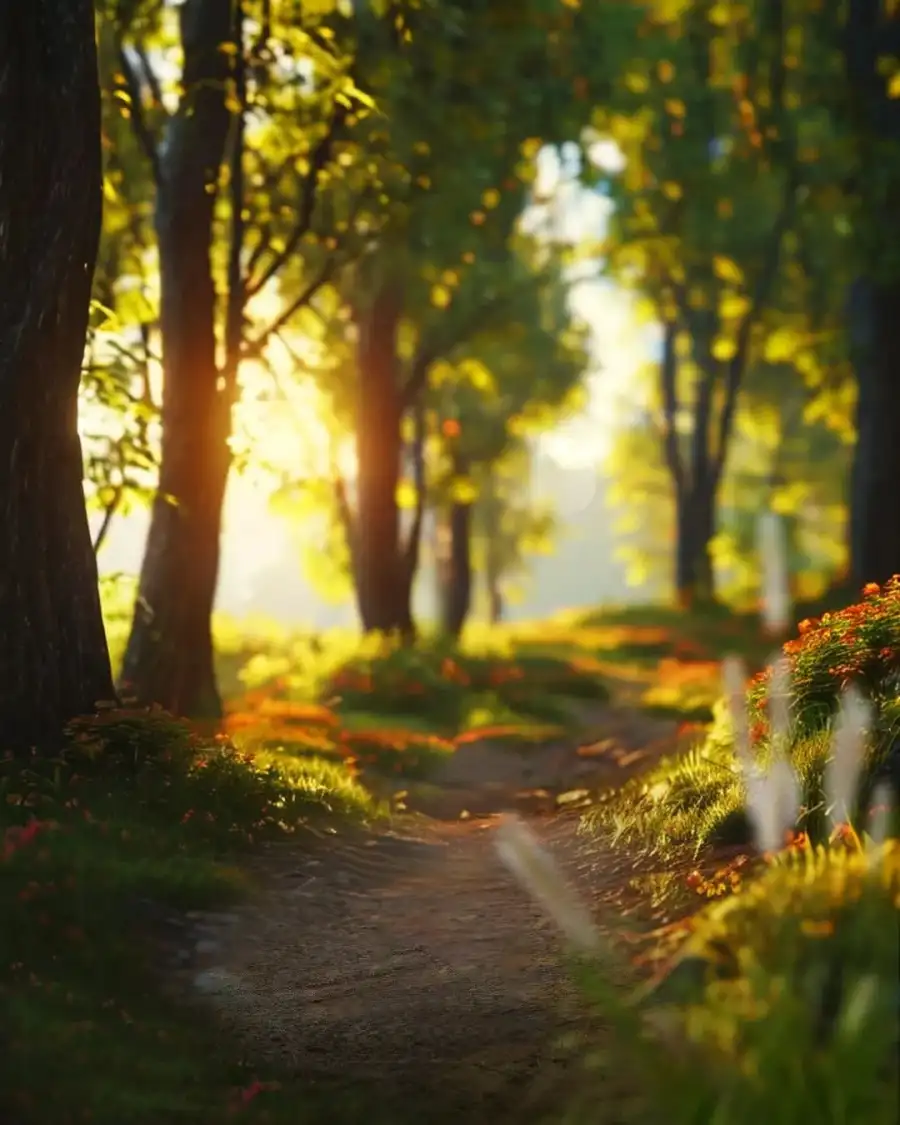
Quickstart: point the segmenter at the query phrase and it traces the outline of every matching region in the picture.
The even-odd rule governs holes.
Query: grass
[[[878,777],[897,775],[897,734],[900,727],[900,582],[881,589],[869,587],[862,601],[841,610],[801,622],[799,635],[785,644],[784,651],[791,664],[794,737],[788,753],[803,787],[803,806],[798,826],[816,839],[822,837],[824,801],[823,779],[830,752],[830,727],[841,685],[849,680],[859,683],[876,708],[876,725],[866,766],[862,797],[866,801]],[[665,857],[681,849],[699,850],[708,845],[744,844],[750,841],[750,825],[744,810],[743,782],[735,755],[730,718],[721,705],[701,744],[683,756],[662,761],[649,774],[631,782],[594,811],[592,818],[596,828],[611,829],[616,839],[633,847]],[[768,677],[763,671],[752,679],[748,691],[755,751],[763,763],[771,752],[764,704]]]
[[[17,1125],[63,1125],[67,1122],[212,1125],[234,1115],[251,1122],[361,1121],[399,1125],[398,1107],[367,1103],[365,1091],[310,1090],[283,1075],[255,1072],[199,1017],[162,999],[134,915],[134,902],[148,898],[170,909],[218,907],[242,896],[241,855],[264,838],[289,838],[305,825],[344,825],[384,814],[361,783],[368,771],[419,779],[468,738],[487,737],[527,743],[555,736],[571,724],[571,700],[606,701],[611,690],[647,711],[711,724],[693,752],[661,763],[598,809],[593,827],[656,857],[700,909],[662,940],[647,963],[663,965],[639,1006],[627,1006],[596,963],[577,966],[578,979],[614,1033],[589,1058],[599,1089],[588,1106],[560,1104],[558,1120],[587,1125],[615,1112],[630,1125],[752,1124],[761,1114],[778,1125],[816,1119],[892,1125],[896,1118],[900,845],[892,841],[879,852],[846,841],[820,847],[823,768],[829,753],[828,725],[838,687],[849,671],[864,681],[878,703],[879,726],[868,779],[890,764],[898,718],[895,657],[900,648],[900,590],[869,591],[861,606],[810,624],[786,647],[795,669],[797,730],[791,756],[804,787],[807,836],[770,862],[753,857],[729,722],[718,700],[720,656],[737,651],[758,669],[770,649],[755,617],[716,610],[690,616],[660,607],[616,608],[470,634],[458,649],[427,641],[411,651],[345,636],[291,636],[262,626],[252,635],[219,624],[224,685],[232,698],[230,726],[235,743],[204,740],[162,715],[115,713],[75,728],[58,759],[0,762],[0,826],[5,842],[0,878],[6,925],[0,934],[0,1112]],[[746,854],[704,875],[677,875],[685,859],[718,844],[738,844]],[[751,685],[755,748],[762,761],[769,752],[761,676]],[[611,1098],[627,1078],[628,1105]]]
[[[307,760],[273,766],[251,761],[223,742],[206,742],[162,714],[109,712],[97,722],[77,724],[57,757],[0,761],[0,831],[3,841],[0,876],[4,921],[0,934],[0,1110],[15,1125],[53,1125],[88,1120],[98,1125],[220,1122],[254,1079],[202,1021],[162,999],[139,921],[138,904],[150,900],[164,910],[218,907],[238,899],[245,889],[238,861],[247,848],[265,839],[288,838],[309,826],[331,826],[373,820],[381,814],[369,795],[338,765]],[[303,1120],[307,1103],[294,1089],[287,1121]],[[247,1120],[263,1119],[248,1105]]]
[[[662,1120],[678,1125],[706,1122],[751,1125],[761,1119],[789,1125],[802,1121],[893,1123],[898,1102],[898,1029],[900,933],[896,922],[900,893],[900,844],[895,840],[880,848],[800,848],[786,852],[736,893],[700,911],[690,922],[690,936],[664,981],[635,1008],[617,1002],[596,964],[578,968],[583,987],[614,1026],[609,1042],[593,1059],[593,1082],[607,1090],[629,1076],[628,1089],[641,1091],[628,1105],[628,1125],[653,1125]],[[580,1105],[565,1119],[573,1123],[605,1121],[602,1099],[595,1098],[589,1108]]]
[[[662,870],[647,878],[683,916],[646,939],[636,961],[661,968],[640,993],[641,1004],[627,1007],[610,987],[608,970],[592,962],[577,969],[584,988],[613,1023],[613,1036],[593,1053],[595,1096],[590,1107],[573,1106],[569,1122],[597,1122],[600,1096],[626,1080],[628,1125],[719,1123],[746,1125],[761,1118],[788,1125],[805,1120],[893,1122],[900,1093],[900,987],[896,973],[900,954],[900,823],[896,801],[900,650],[900,581],[867,587],[861,600],[801,621],[798,635],[783,647],[791,666],[793,726],[788,753],[803,792],[799,821],[788,848],[763,860],[755,849],[729,714],[720,703],[702,742],[689,753],[662,762],[593,811],[587,825],[660,862]],[[847,826],[833,832],[826,818],[825,768],[833,749],[831,726],[840,690],[855,681],[874,703],[876,719],[863,759],[854,822],[858,825],[878,779],[895,781],[894,814],[887,843],[879,847]],[[765,706],[768,676],[764,670],[747,687],[754,755],[763,766],[773,757]]]

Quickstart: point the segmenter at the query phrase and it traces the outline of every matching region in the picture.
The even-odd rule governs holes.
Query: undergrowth
[[[857,682],[876,707],[860,800],[867,801],[878,779],[892,782],[896,792],[900,773],[900,688],[900,582],[894,580],[883,588],[868,586],[862,603],[800,623],[799,635],[783,646],[791,668],[793,732],[789,756],[802,784],[803,796],[799,826],[815,840],[821,838],[824,806],[823,778],[830,751],[830,726],[842,685]],[[594,810],[589,823],[633,847],[665,856],[683,847],[697,851],[709,844],[742,844],[750,841],[750,825],[744,810],[744,786],[735,754],[730,716],[722,703],[714,709],[714,720],[704,739],[686,754],[661,761],[650,773],[629,783]],[[747,685],[754,752],[761,763],[767,762],[770,750],[765,704],[769,673],[763,669]]]
[[[786,1125],[808,1120],[893,1125],[897,1114],[900,995],[897,973],[900,944],[897,914],[900,903],[900,845],[895,839],[880,847],[790,849],[737,893],[704,909],[693,918],[678,964],[701,969],[680,975],[680,989],[661,1000],[652,990],[637,1009],[617,1005],[597,967],[587,965],[578,971],[588,995],[603,1006],[604,1019],[615,1009],[611,1041],[592,1058],[595,1080],[620,1082],[624,1073],[639,1096],[629,1106],[629,1123],[753,1125],[760,1119]],[[573,1122],[608,1120],[595,1103],[589,1111],[580,1106],[567,1117]]]
[[[223,1043],[213,1041],[211,1028],[163,1001],[140,923],[140,905],[150,900],[164,910],[218,906],[240,897],[245,885],[236,861],[247,848],[262,840],[293,837],[306,826],[327,827],[376,818],[380,811],[342,767],[328,763],[260,764],[225,742],[203,739],[162,713],[110,711],[98,719],[74,724],[59,754],[0,759],[0,900],[4,923],[0,930],[0,1108],[3,1120],[20,1125],[55,1125],[86,1120],[101,1125],[220,1122],[242,1099],[241,1090],[252,1086],[255,1075],[223,1056]],[[295,1095],[290,1121],[303,1120],[303,1105]],[[256,1116],[246,1095],[248,1120]]]

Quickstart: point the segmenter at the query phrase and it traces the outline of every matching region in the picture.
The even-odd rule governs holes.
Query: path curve
[[[276,1064],[314,1088],[346,1092],[352,1085],[369,1112],[340,1120],[372,1123],[372,1105],[382,1106],[385,1122],[529,1122],[542,1120],[582,1073],[577,1039],[590,1020],[570,985],[557,928],[528,897],[499,861],[492,838],[498,822],[495,815],[444,821],[411,815],[393,831],[331,838],[311,850],[288,844],[273,845],[253,859],[250,875],[256,893],[209,947],[215,951],[198,981],[217,1016],[244,1044],[248,1058]],[[530,824],[560,862],[566,876],[588,901],[611,900],[610,888],[624,885],[623,859],[580,837],[578,814],[558,811],[530,817]],[[646,737],[645,717],[638,732]]]

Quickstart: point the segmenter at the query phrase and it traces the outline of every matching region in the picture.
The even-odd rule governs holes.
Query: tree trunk
[[[100,105],[93,11],[91,0],[34,0],[29,4],[5,4],[0,11],[0,41],[8,45],[0,59],[0,324],[0,621],[0,728],[4,748],[18,750],[54,744],[67,721],[114,697],[98,593],[97,572],[83,496],[83,459],[77,427],[78,392],[101,219]]]
[[[895,252],[900,231],[900,179],[895,166],[900,146],[900,103],[889,93],[887,75],[881,65],[882,58],[900,52],[900,17],[876,0],[851,0],[847,7],[843,40],[850,104],[860,164],[858,179],[862,195],[858,233],[867,274],[851,287],[848,311],[858,392],[856,449],[851,481],[850,555],[854,583],[881,582],[900,572],[900,519],[897,496],[900,485],[900,362],[900,274]]]
[[[214,670],[211,618],[218,577],[222,509],[230,463],[229,439],[233,390],[218,370],[216,352],[216,297],[211,261],[216,186],[227,143],[230,119],[225,97],[232,64],[221,45],[234,40],[230,0],[187,0],[180,12],[184,53],[183,96],[161,151],[156,216],[161,275],[161,328],[164,377],[160,481],[154,502],[131,633],[123,663],[122,680],[130,695],[144,702],[157,702],[172,712],[196,718],[219,718],[221,706]]]
[[[471,551],[471,530],[472,504],[453,502],[450,507],[446,519],[446,534],[440,559],[441,619],[442,632],[456,640],[460,637],[471,606],[472,580]],[[457,457],[454,467],[455,475],[463,475],[467,468]]]
[[[854,363],[858,388],[856,415],[857,436],[851,482],[850,554],[852,579],[857,588],[868,582],[883,582],[900,571],[900,506],[897,499],[900,481],[900,333],[897,326],[900,313],[900,283],[874,285],[861,280],[855,285],[851,300],[851,320],[854,344]]]
[[[403,443],[401,426],[403,411],[397,367],[397,334],[402,308],[401,294],[394,285],[383,284],[359,327],[358,366],[359,385],[356,442],[358,469],[355,531],[357,598],[364,632],[398,632],[407,638],[415,633],[411,607],[411,577],[401,540],[400,514],[397,501]]]
[[[714,534],[715,524],[714,501],[708,490],[700,488],[678,494],[676,500],[676,533],[675,584],[678,604],[686,609],[713,601],[715,596],[713,567],[708,547]]]

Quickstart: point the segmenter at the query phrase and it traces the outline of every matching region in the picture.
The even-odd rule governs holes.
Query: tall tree
[[[30,5],[5,5],[0,14],[0,39],[6,46],[0,62],[0,252],[0,512],[4,524],[0,554],[0,676],[3,686],[0,725],[4,747],[20,749],[54,740],[67,720],[114,696],[100,609],[96,569],[82,490],[83,462],[77,426],[78,391],[101,222],[100,103],[92,0],[36,0]]]
[[[662,441],[676,508],[675,586],[682,603],[711,598],[716,594],[710,546],[716,531],[716,507],[731,442],[739,395],[765,333],[764,319],[777,299],[786,237],[795,223],[800,179],[795,151],[793,118],[785,107],[789,88],[784,25],[774,3],[737,7],[698,0],[688,4],[651,3],[634,8],[632,25],[619,40],[620,59],[610,100],[598,112],[596,124],[618,141],[627,159],[622,176],[611,178],[617,208],[606,250],[608,268],[619,282],[631,285],[651,299],[662,330],[662,353],[658,369],[658,393],[665,421]]]
[[[133,621],[121,676],[130,694],[187,715],[214,718],[222,714],[214,667],[211,619],[218,578],[223,505],[231,465],[232,409],[239,395],[241,362],[262,357],[268,340],[282,329],[323,283],[337,256],[315,254],[311,273],[278,316],[263,329],[255,329],[249,306],[295,257],[302,257],[315,220],[319,183],[328,173],[336,131],[348,113],[353,89],[340,60],[313,44],[311,37],[321,13],[312,12],[312,28],[298,27],[291,13],[275,28],[268,0],[186,0],[176,11],[183,64],[176,108],[170,116],[143,35],[158,6],[145,13],[138,1],[121,27],[119,58],[126,107],[156,182],[155,224],[159,258],[163,381],[161,466]],[[314,63],[318,80],[311,92],[298,60]]]
[[[856,418],[857,440],[851,492],[851,569],[855,582],[883,581],[900,572],[900,521],[897,498],[900,470],[900,257],[897,249],[900,238],[900,100],[897,87],[900,50],[900,11],[880,0],[852,0],[847,6],[842,38],[846,71],[847,120],[853,138],[857,166],[856,189],[858,196],[856,238],[861,274],[849,295],[847,312],[851,327],[858,394]]]
[[[219,532],[229,461],[230,406],[233,389],[222,382],[217,361],[216,298],[211,256],[217,188],[231,121],[227,100],[235,52],[233,4],[228,0],[187,0],[178,11],[183,54],[182,91],[177,110],[169,122],[164,145],[157,146],[142,122],[140,95],[136,89],[131,101],[136,127],[143,131],[157,189],[155,223],[160,265],[160,322],[163,360],[162,449],[159,481],[142,568],[133,625],[122,667],[122,682],[135,697],[196,717],[217,715],[221,710],[213,666],[211,615],[217,581]],[[126,74],[132,74],[123,48]]]

